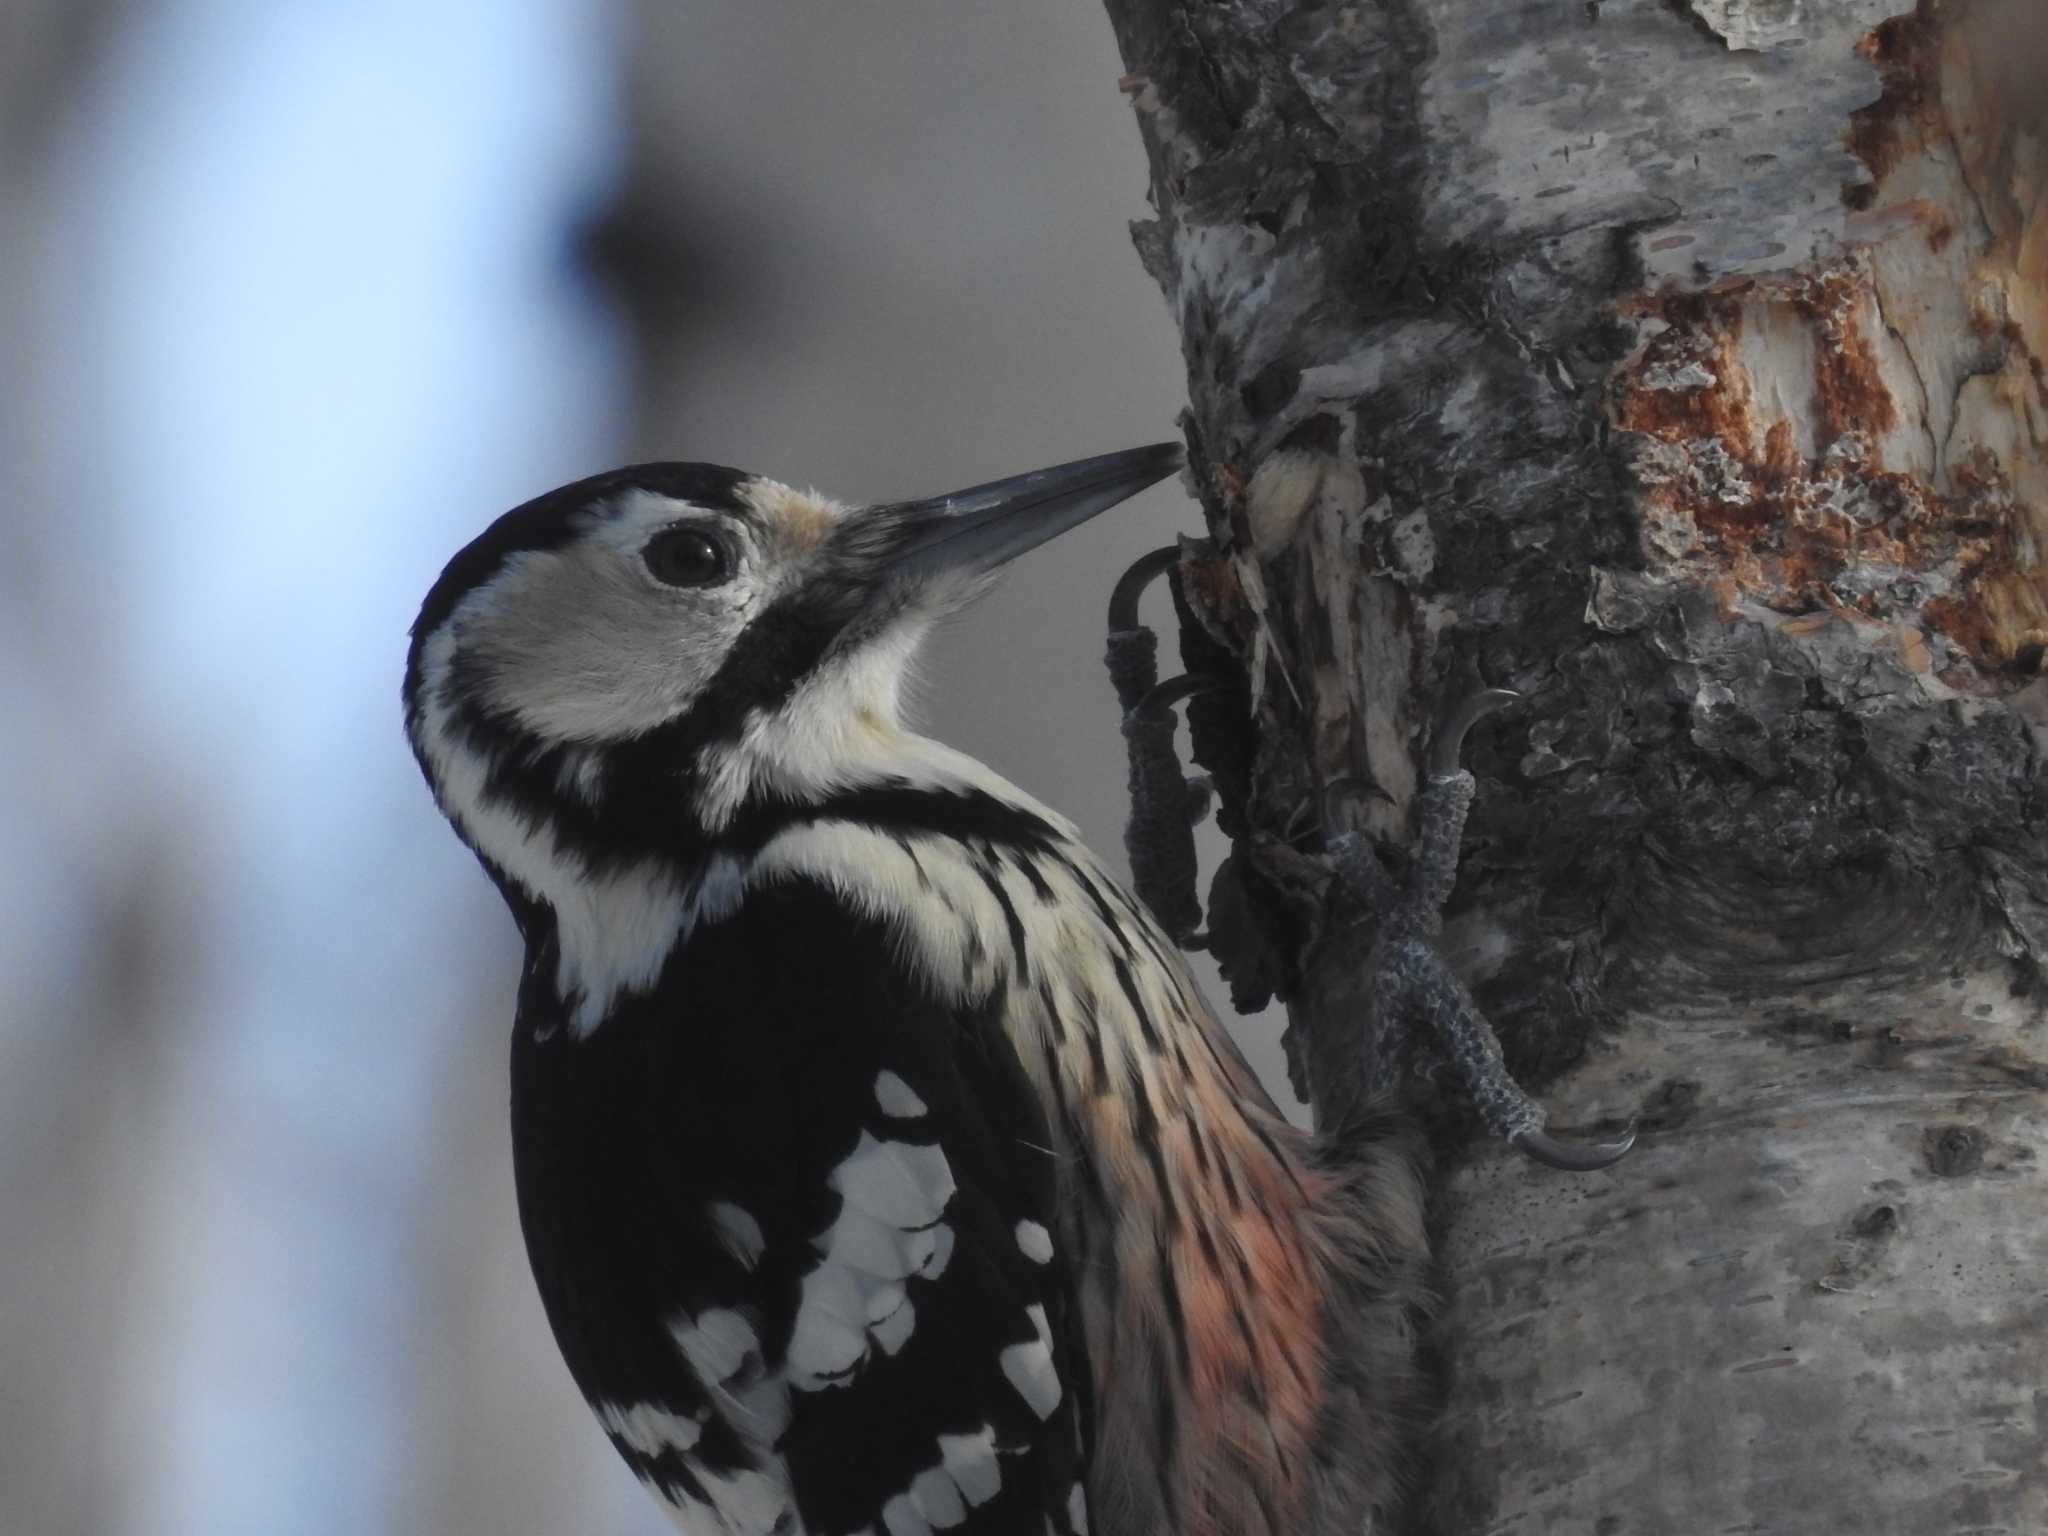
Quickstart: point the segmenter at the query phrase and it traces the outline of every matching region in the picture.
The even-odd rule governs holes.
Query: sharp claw
[[[1294,846],[1311,830],[1321,835],[1322,829],[1319,825],[1311,826],[1307,821],[1313,802],[1309,800],[1303,800],[1296,805],[1290,813],[1282,830],[1281,841]]]
[[[1129,711],[1134,716],[1156,718],[1181,701],[1202,693],[1221,691],[1229,685],[1213,677],[1200,674],[1182,674],[1152,686]]]
[[[1322,818],[1325,828],[1333,827],[1332,804],[1333,798],[1341,793],[1362,797],[1371,797],[1392,803],[1394,798],[1381,786],[1368,776],[1361,774],[1344,774],[1330,780],[1324,785],[1322,792]]]
[[[1557,1138],[1540,1129],[1520,1132],[1509,1137],[1510,1144],[1534,1161],[1553,1168],[1570,1172],[1598,1171],[1614,1165],[1632,1149],[1636,1140],[1636,1130],[1632,1126],[1617,1138],[1601,1141],[1576,1141]]]
[[[1438,730],[1430,764],[1432,774],[1449,774],[1458,772],[1463,741],[1470,729],[1478,720],[1518,700],[1522,696],[1511,689],[1483,689],[1466,698],[1449,713]]]
[[[1141,557],[1126,570],[1113,587],[1108,610],[1108,628],[1113,633],[1135,629],[1139,626],[1138,604],[1144,588],[1178,562],[1180,551],[1176,544],[1154,550]]]

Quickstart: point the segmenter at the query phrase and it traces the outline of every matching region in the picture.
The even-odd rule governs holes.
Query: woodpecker
[[[920,500],[856,507],[732,468],[643,464],[567,485],[505,514],[447,564],[413,627],[403,695],[407,735],[440,807],[502,893],[526,945],[512,1045],[512,1131],[519,1213],[539,1294],[570,1372],[616,1450],[691,1536],[1318,1536],[1382,1528],[1423,1391],[1412,1336],[1429,1291],[1417,1149],[1402,1117],[1371,1107],[1319,1137],[1295,1129],[1262,1091],[1159,925],[1060,816],[977,761],[912,731],[902,718],[906,671],[931,626],[985,589],[1005,562],[1178,470],[1181,450],[1161,443]]]

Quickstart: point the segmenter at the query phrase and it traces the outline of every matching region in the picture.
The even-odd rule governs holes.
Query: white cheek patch
[[[800,581],[844,510],[837,502],[758,479],[738,491],[757,513],[752,524],[644,490],[626,491],[565,545],[513,554],[498,574],[466,598],[450,622],[491,706],[551,745],[629,740],[680,716],[712,680],[745,627]],[[740,547],[739,567],[731,580],[700,588],[665,587],[647,573],[641,553],[653,535],[681,521],[701,523]]]
[[[465,661],[491,706],[550,744],[615,742],[636,737],[680,715],[712,679],[746,626],[806,576],[814,551],[845,511],[827,499],[757,479],[739,488],[757,515],[748,521],[643,489],[626,490],[586,518],[573,539],[552,548],[522,550],[508,557],[497,574],[465,597],[443,629],[460,635]],[[672,587],[653,579],[642,556],[650,538],[679,523],[701,525],[738,550],[738,565],[729,579],[704,587]]]
[[[745,575],[725,587],[680,592],[662,587],[644,574],[636,551],[620,551],[593,537],[550,550],[525,551],[510,558],[501,572],[465,600],[450,623],[490,705],[548,743],[595,743],[633,738],[675,716],[705,684],[752,612],[758,595]]]

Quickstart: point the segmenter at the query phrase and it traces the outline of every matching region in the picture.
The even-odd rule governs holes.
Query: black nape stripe
[[[451,723],[462,744],[487,764],[486,794],[498,804],[550,829],[564,851],[578,857],[591,875],[602,875],[659,856],[689,869],[720,853],[747,859],[782,831],[827,820],[844,820],[874,829],[904,845],[924,886],[931,882],[907,839],[913,834],[937,835],[974,847],[989,845],[1056,856],[1061,834],[1043,817],[975,788],[948,789],[892,778],[805,803],[766,795],[746,802],[716,832],[704,826],[693,810],[704,743],[679,740],[676,726],[630,742],[585,749],[543,744],[508,720],[488,710],[472,691],[456,693]],[[597,794],[588,800],[564,789],[585,753],[598,765]]]
[[[921,832],[954,838],[964,843],[976,841],[1036,850],[1055,847],[1061,835],[1042,817],[978,789],[953,790],[927,787],[899,779],[847,790],[814,805],[762,808],[772,817],[779,815],[779,826],[819,820],[844,820],[894,832]]]

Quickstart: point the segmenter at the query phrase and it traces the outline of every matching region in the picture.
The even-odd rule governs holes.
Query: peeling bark
[[[1437,1190],[1447,1297],[1445,1417],[1417,1527],[1447,1531],[2048,1530],[2047,1060],[2040,973],[2048,931],[2042,752],[2048,720],[2048,16],[2026,1],[1732,0],[1111,1],[1160,215],[1134,232],[1184,331],[1196,466],[1211,538],[1182,568],[1191,615],[1245,669],[1255,717],[1222,784],[1234,879],[1262,914],[1216,934],[1232,974],[1280,978],[1301,1086],[1326,1119],[1354,1093],[1371,1032],[1357,970],[1370,941],[1304,871],[1301,831],[1340,777],[1373,784],[1363,824],[1390,851],[1403,848],[1431,721],[1475,686],[1514,687],[1528,702],[1476,730],[1467,761],[1481,779],[1449,936],[1518,1073],[1579,1123],[1638,1116],[1645,1145],[1615,1173],[1574,1181],[1474,1144],[1453,1093],[1420,1092],[1446,1155]]]

